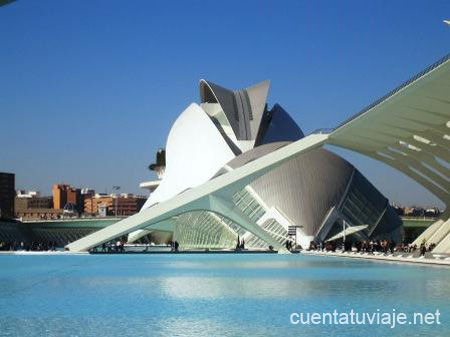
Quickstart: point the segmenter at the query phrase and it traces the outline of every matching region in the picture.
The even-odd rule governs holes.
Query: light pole
[[[346,222],[347,221],[343,220],[343,252],[347,251],[346,250],[345,244],[346,240]]]
[[[295,225],[293,226],[288,226],[288,239],[290,240],[292,237],[293,235],[295,238],[295,247],[297,247],[298,243],[297,236],[298,238],[297,232],[299,228],[303,228],[305,226],[299,225]]]
[[[119,192],[117,192],[120,188],[120,186],[113,186],[113,190],[117,191],[116,192],[115,205],[115,215],[117,218],[118,206],[118,197],[117,193]]]
[[[346,237],[346,223],[344,219],[343,222],[343,241],[345,245]]]

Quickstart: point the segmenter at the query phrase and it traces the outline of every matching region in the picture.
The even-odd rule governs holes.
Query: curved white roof
[[[361,153],[380,161],[400,171],[416,181],[440,199],[448,206],[450,201],[450,60],[447,56],[371,105],[339,127],[329,135],[329,143]]]
[[[207,181],[213,177],[216,172],[235,156],[209,117],[196,103],[191,103],[188,108],[184,110],[175,122],[169,133],[166,148],[166,170],[163,178],[159,186],[151,195],[143,207],[147,208],[156,203],[162,202],[186,190],[197,186]]]

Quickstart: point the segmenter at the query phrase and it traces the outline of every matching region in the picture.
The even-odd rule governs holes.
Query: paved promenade
[[[396,255],[388,254],[389,255],[375,253],[375,254],[362,253],[352,252],[332,252],[310,251],[302,251],[301,253],[302,255],[335,257],[346,258],[360,259],[376,261],[385,262],[405,263],[425,265],[444,266],[450,267],[450,257],[434,257],[430,258],[420,257],[414,257],[413,255],[403,254],[409,256],[404,256],[401,254]]]
[[[77,253],[66,251],[24,251],[20,250],[16,251],[0,251],[0,256],[3,255],[90,255],[131,255],[154,254],[275,254],[279,253],[275,250],[245,250],[241,251],[229,250],[211,250],[199,249],[181,250],[176,252],[170,251],[170,247],[165,247],[168,249],[139,250],[119,251],[107,251],[103,252],[99,251],[85,252],[75,252]]]
[[[359,259],[383,262],[416,264],[417,265],[439,266],[450,267],[450,257],[441,256],[431,257],[416,257],[410,254],[396,254],[395,256],[390,254],[387,255],[379,253],[372,254],[352,252],[332,252],[310,251],[301,251],[300,254],[307,256],[316,256],[333,257]],[[79,253],[75,253],[60,251],[51,252],[49,251],[33,251],[29,252],[23,251],[0,251],[0,255],[64,255],[109,254],[192,254],[257,254],[278,253],[275,251],[251,251],[237,252],[233,250],[214,250],[210,251],[200,250],[187,250],[174,253],[169,251],[157,251],[139,252],[135,251],[123,252],[87,253],[89,252]]]

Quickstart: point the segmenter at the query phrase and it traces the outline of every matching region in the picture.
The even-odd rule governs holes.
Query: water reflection
[[[3,335],[97,336],[100,330],[102,335],[123,333],[147,336],[164,335],[176,336],[247,335],[262,336],[288,334],[314,336],[334,336],[373,335],[373,327],[351,327],[310,326],[296,327],[289,324],[289,315],[293,312],[331,312],[335,309],[366,311],[378,309],[388,311],[396,310],[411,313],[415,311],[426,312],[441,309],[443,320],[450,315],[448,300],[450,296],[450,269],[398,265],[341,259],[270,255],[262,256],[224,255],[191,256],[181,255],[123,256],[47,257],[23,256],[11,263],[10,257],[0,257],[0,323]],[[448,321],[441,326],[406,327],[399,330],[383,330],[390,335],[406,335],[450,335]]]

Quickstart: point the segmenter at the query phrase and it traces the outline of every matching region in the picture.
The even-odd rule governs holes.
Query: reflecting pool
[[[450,336],[450,268],[394,264],[341,258],[267,254],[164,254],[160,255],[110,255],[0,256],[0,336],[108,336],[118,335],[153,336],[272,336],[290,335],[313,336],[372,336],[386,334],[392,336]],[[440,325],[403,325],[392,328],[387,325],[314,325],[290,324],[291,313],[332,313],[336,309],[339,314],[352,311],[360,313],[393,312],[405,314],[412,318],[413,313],[440,313]]]

